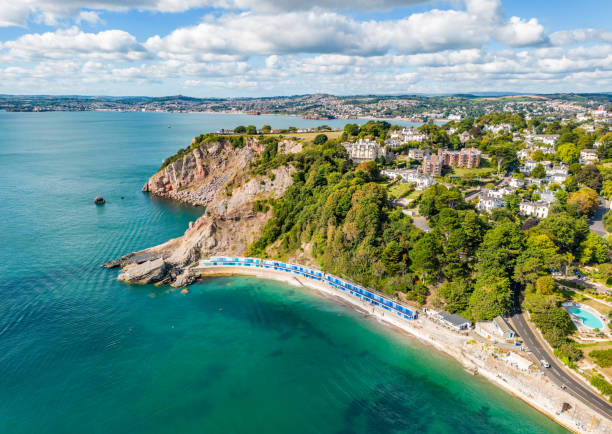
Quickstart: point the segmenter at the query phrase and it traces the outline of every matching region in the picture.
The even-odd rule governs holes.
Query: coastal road
[[[603,224],[603,218],[604,214],[608,211],[605,200],[602,198],[600,204],[596,212],[589,222],[589,227],[591,231],[602,237],[606,237],[608,234]]]
[[[612,405],[574,377],[571,373],[566,372],[560,361],[550,353],[546,344],[542,343],[538,337],[529,325],[523,313],[515,313],[510,319],[516,331],[523,340],[525,345],[533,354],[538,359],[538,364],[544,372],[553,382],[559,386],[566,385],[566,391],[576,398],[585,403],[601,414],[612,420]],[[544,368],[539,361],[543,359],[550,363],[550,368]]]

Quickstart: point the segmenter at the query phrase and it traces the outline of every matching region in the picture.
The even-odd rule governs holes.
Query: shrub
[[[598,389],[602,394],[607,395],[612,395],[612,385],[603,378],[604,377],[598,374],[596,374],[591,377],[590,382],[590,383]]]
[[[590,355],[600,367],[605,368],[612,366],[612,349],[607,349],[603,350],[595,350],[590,353]]]

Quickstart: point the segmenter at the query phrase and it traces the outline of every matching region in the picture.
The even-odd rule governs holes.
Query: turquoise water
[[[579,318],[583,325],[591,329],[603,329],[603,324],[600,319],[590,312],[579,308],[569,308],[568,311]]]
[[[150,197],[139,189],[166,156],[188,143],[195,134],[241,124],[269,122],[273,127],[318,125],[319,121],[303,121],[297,118],[135,113],[0,113],[0,273],[0,433],[394,433],[413,432],[500,433],[509,432],[536,433],[566,432],[541,414],[478,377],[467,374],[456,362],[343,306],[307,291],[272,282],[243,278],[219,278],[192,286],[189,295],[152,286],[127,286],[116,281],[117,271],[98,267],[104,261],[181,235],[201,210]],[[101,193],[108,201],[104,207],[94,207],[91,199]]]

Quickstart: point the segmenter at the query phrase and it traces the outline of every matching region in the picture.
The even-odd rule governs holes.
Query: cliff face
[[[250,139],[243,148],[235,148],[228,142],[215,142],[199,147],[167,166],[151,177],[143,187],[142,191],[196,205],[206,205],[214,199],[217,192],[233,178],[236,174],[248,169],[249,163],[255,159],[261,150],[257,140]]]
[[[206,205],[206,211],[196,222],[192,223],[183,236],[154,247],[127,255],[102,265],[109,268],[122,266],[118,279],[126,282],[170,284],[177,287],[192,283],[197,277],[192,269],[202,257],[214,255],[242,255],[249,244],[255,240],[271,215],[271,211],[257,212],[254,208],[255,201],[281,197],[292,182],[293,167],[289,165],[279,167],[265,175],[253,176],[249,170],[249,164],[259,156],[261,149],[256,139],[252,139],[242,148],[236,149],[228,142],[210,143],[194,150],[153,175],[145,185],[143,191],[197,205]],[[298,150],[302,147],[283,142],[279,149],[289,152]]]

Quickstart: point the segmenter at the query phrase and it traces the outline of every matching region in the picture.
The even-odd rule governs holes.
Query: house
[[[556,199],[554,191],[546,190],[544,190],[539,193],[541,201],[549,203],[553,203]]]
[[[403,142],[398,138],[391,138],[386,140],[385,141],[385,145],[389,148],[394,149],[399,147],[403,145]]]
[[[425,189],[436,183],[432,176],[420,173],[416,170],[406,169],[388,169],[386,170],[382,170],[381,174],[392,179],[396,179],[399,177],[401,182],[404,183],[415,184],[415,189],[420,190]]]
[[[471,134],[467,131],[462,132],[464,133],[459,134],[459,139],[462,144],[473,138]]]
[[[531,154],[532,153],[530,148],[525,148],[516,152],[516,155],[519,160],[528,159]]]
[[[528,161],[525,161],[524,165],[519,168],[520,172],[529,175],[531,172],[539,163],[535,161],[531,160],[526,160]]]
[[[409,158],[418,160],[422,160],[425,156],[429,156],[430,155],[430,151],[426,149],[410,148],[408,154]]]
[[[500,198],[496,196],[490,194],[489,191],[485,190],[479,194],[479,201],[476,207],[480,210],[483,211],[489,212],[495,209],[499,208],[503,208],[505,205],[504,201]]]
[[[509,182],[510,187],[515,188],[520,188],[524,186],[525,185],[525,181],[522,179],[513,177]]]
[[[541,186],[543,184],[543,180],[539,178],[537,178],[527,177],[529,178],[525,178],[525,183],[531,185]]]
[[[514,331],[501,316],[498,316],[493,319],[493,329],[498,335],[504,339],[511,339],[516,337],[516,333]]]
[[[456,314],[451,314],[447,312],[443,311],[438,314],[438,319],[444,324],[449,327],[453,328],[457,330],[463,330],[472,327],[472,323],[468,320]]]
[[[375,160],[380,157],[386,157],[389,155],[386,150],[387,149],[378,143],[369,139],[361,139],[356,142],[346,142],[342,143],[348,153],[352,161],[359,162],[373,160]]]
[[[556,134],[537,134],[539,135],[534,135],[529,138],[534,142],[540,142],[550,146],[554,146],[554,145],[560,137],[560,135]],[[553,151],[554,153],[554,148]]]
[[[423,142],[427,140],[428,136],[424,133],[414,128],[405,128],[400,131],[392,133],[391,136],[393,138],[399,138],[403,143],[412,142]]]
[[[442,172],[443,160],[439,156],[435,155],[424,156],[421,168],[421,173],[436,176],[441,176]]]
[[[498,125],[485,125],[484,128],[485,131],[495,133],[495,134],[500,133],[509,133],[513,127],[509,124],[500,124]]]
[[[569,171],[568,166],[562,164],[562,165],[546,168],[546,177],[549,182],[561,184],[567,179],[569,175]]]
[[[522,215],[534,216],[541,219],[547,217],[549,212],[550,203],[542,201],[533,202],[529,201],[521,201],[519,208]]]
[[[584,149],[580,151],[580,153],[579,160],[580,164],[585,165],[595,163],[599,161],[597,156],[596,149]]]

